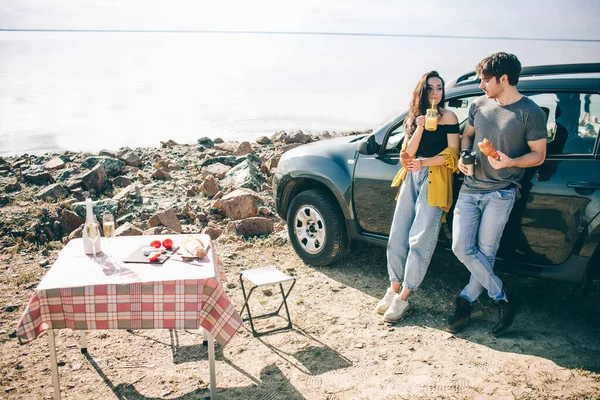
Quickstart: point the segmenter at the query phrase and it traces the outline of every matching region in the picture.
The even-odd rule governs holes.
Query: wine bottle
[[[101,240],[96,240],[94,244],[90,238],[89,239],[87,226],[93,226],[93,224],[98,224],[96,219],[93,213],[92,202],[91,198],[86,198],[86,220],[82,236],[83,239],[84,253],[90,255],[94,254],[94,248],[97,256],[101,251]]]

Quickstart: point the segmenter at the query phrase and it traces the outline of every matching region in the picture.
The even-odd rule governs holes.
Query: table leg
[[[60,400],[61,398],[59,377],[55,344],[55,337],[54,332],[51,328],[50,330],[48,330],[47,338],[50,351],[51,373],[54,392],[54,400]]]
[[[215,363],[214,340],[211,334],[207,332],[208,342],[209,369],[210,373],[210,396],[211,400],[216,400],[216,380]]]
[[[86,333],[86,331],[85,330],[81,330],[80,332],[79,330],[80,338],[80,347],[81,353],[87,353]]]

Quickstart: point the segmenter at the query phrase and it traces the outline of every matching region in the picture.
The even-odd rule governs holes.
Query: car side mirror
[[[357,149],[360,154],[366,155],[370,155],[374,154],[378,152],[379,148],[378,144],[376,143],[374,135],[371,135],[366,138],[358,142]]]

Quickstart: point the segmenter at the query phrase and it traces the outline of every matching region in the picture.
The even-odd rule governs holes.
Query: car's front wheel
[[[306,263],[317,266],[327,265],[333,262],[345,253],[348,245],[348,240],[343,217],[338,205],[327,192],[317,189],[311,189],[299,193],[290,204],[287,217],[288,230],[292,244],[296,252]]]

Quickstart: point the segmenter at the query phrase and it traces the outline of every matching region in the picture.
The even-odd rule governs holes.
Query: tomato
[[[157,261],[161,254],[161,252],[153,252],[148,255],[148,260],[151,262]]]
[[[172,240],[167,238],[162,242],[162,246],[166,249],[171,249],[173,246],[173,242]]]
[[[150,246],[156,248],[160,248],[161,246],[161,242],[159,240],[155,240],[150,243]]]

